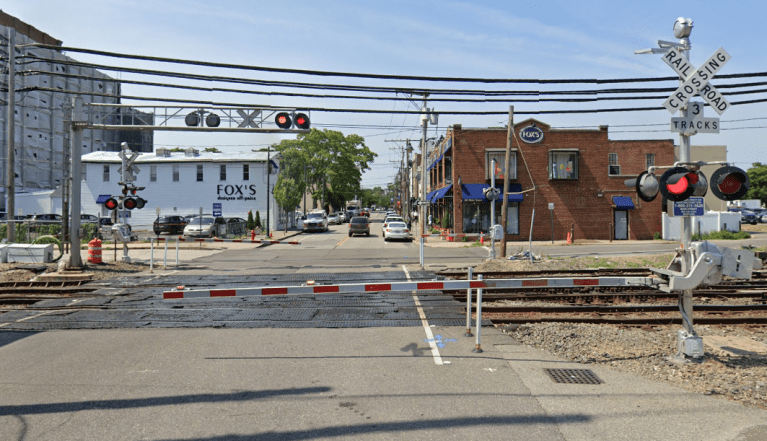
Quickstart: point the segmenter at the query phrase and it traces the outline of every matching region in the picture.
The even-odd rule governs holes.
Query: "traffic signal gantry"
[[[723,165],[711,175],[710,187],[713,194],[721,200],[732,201],[740,199],[748,192],[750,185],[748,174],[742,169],[722,162],[702,162],[686,163],[677,162],[673,166],[661,167],[650,167],[636,178],[626,180],[625,184],[630,187],[634,187],[639,198],[644,201],[649,202],[653,201],[660,192],[667,201],[680,202],[694,196],[702,197],[706,195],[709,187],[709,182],[699,168],[705,165]],[[668,169],[658,178],[654,173],[660,169]]]

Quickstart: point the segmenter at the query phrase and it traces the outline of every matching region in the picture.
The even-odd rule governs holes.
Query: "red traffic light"
[[[132,210],[138,206],[136,199],[130,198],[126,198],[123,203],[124,207],[129,210]]]
[[[308,130],[310,126],[310,122],[309,118],[306,114],[302,113],[297,113],[295,116],[295,124],[297,128],[304,130]]]
[[[673,201],[682,201],[688,199],[695,191],[699,179],[697,174],[684,167],[675,167],[668,170],[661,176],[659,184],[659,189],[662,195],[667,199]]]
[[[750,187],[750,183],[748,175],[745,171],[737,167],[727,166],[718,169],[712,174],[711,181],[711,189],[717,198],[728,201],[737,200],[744,196],[748,191]]]
[[[290,129],[292,126],[292,120],[290,114],[287,112],[279,112],[275,118],[275,122],[279,128],[284,129]]]
[[[104,204],[106,208],[110,210],[116,210],[118,206],[118,201],[111,197],[105,201]]]

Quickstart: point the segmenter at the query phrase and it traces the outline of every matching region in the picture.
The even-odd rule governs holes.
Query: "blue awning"
[[[436,192],[437,191],[431,191],[433,192],[429,192],[426,196],[426,200],[431,201],[431,200],[433,196]]]
[[[483,193],[483,190],[490,187],[488,184],[462,184],[462,197],[464,201],[477,201],[488,202]],[[509,202],[522,202],[525,196],[521,193],[522,189],[521,184],[510,184],[510,190],[511,194],[507,194]],[[502,184],[495,187],[502,191]]]
[[[431,198],[431,202],[435,202],[440,199],[443,198],[452,187],[452,185],[448,185],[448,186],[442,188],[435,191],[433,197]]]
[[[613,196],[612,199],[616,209],[621,210],[629,210],[635,208],[631,197],[619,196]]]
[[[436,159],[427,167],[427,171],[432,169],[434,167],[442,160],[443,156],[444,155],[441,155]]]
[[[102,204],[106,202],[111,196],[112,195],[99,195],[96,201],[97,204]]]
[[[487,184],[461,184],[462,196],[463,201],[486,201],[486,199],[482,193],[483,189],[488,187]]]

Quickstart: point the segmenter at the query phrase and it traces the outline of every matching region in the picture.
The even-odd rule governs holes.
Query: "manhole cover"
[[[547,374],[557,383],[584,384],[600,384],[604,382],[596,376],[591,370],[585,369],[544,369]]]

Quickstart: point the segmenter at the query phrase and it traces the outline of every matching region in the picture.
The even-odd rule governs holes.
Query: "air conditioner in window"
[[[609,165],[609,169],[608,174],[611,175],[619,175],[621,174],[620,167],[619,165]]]

